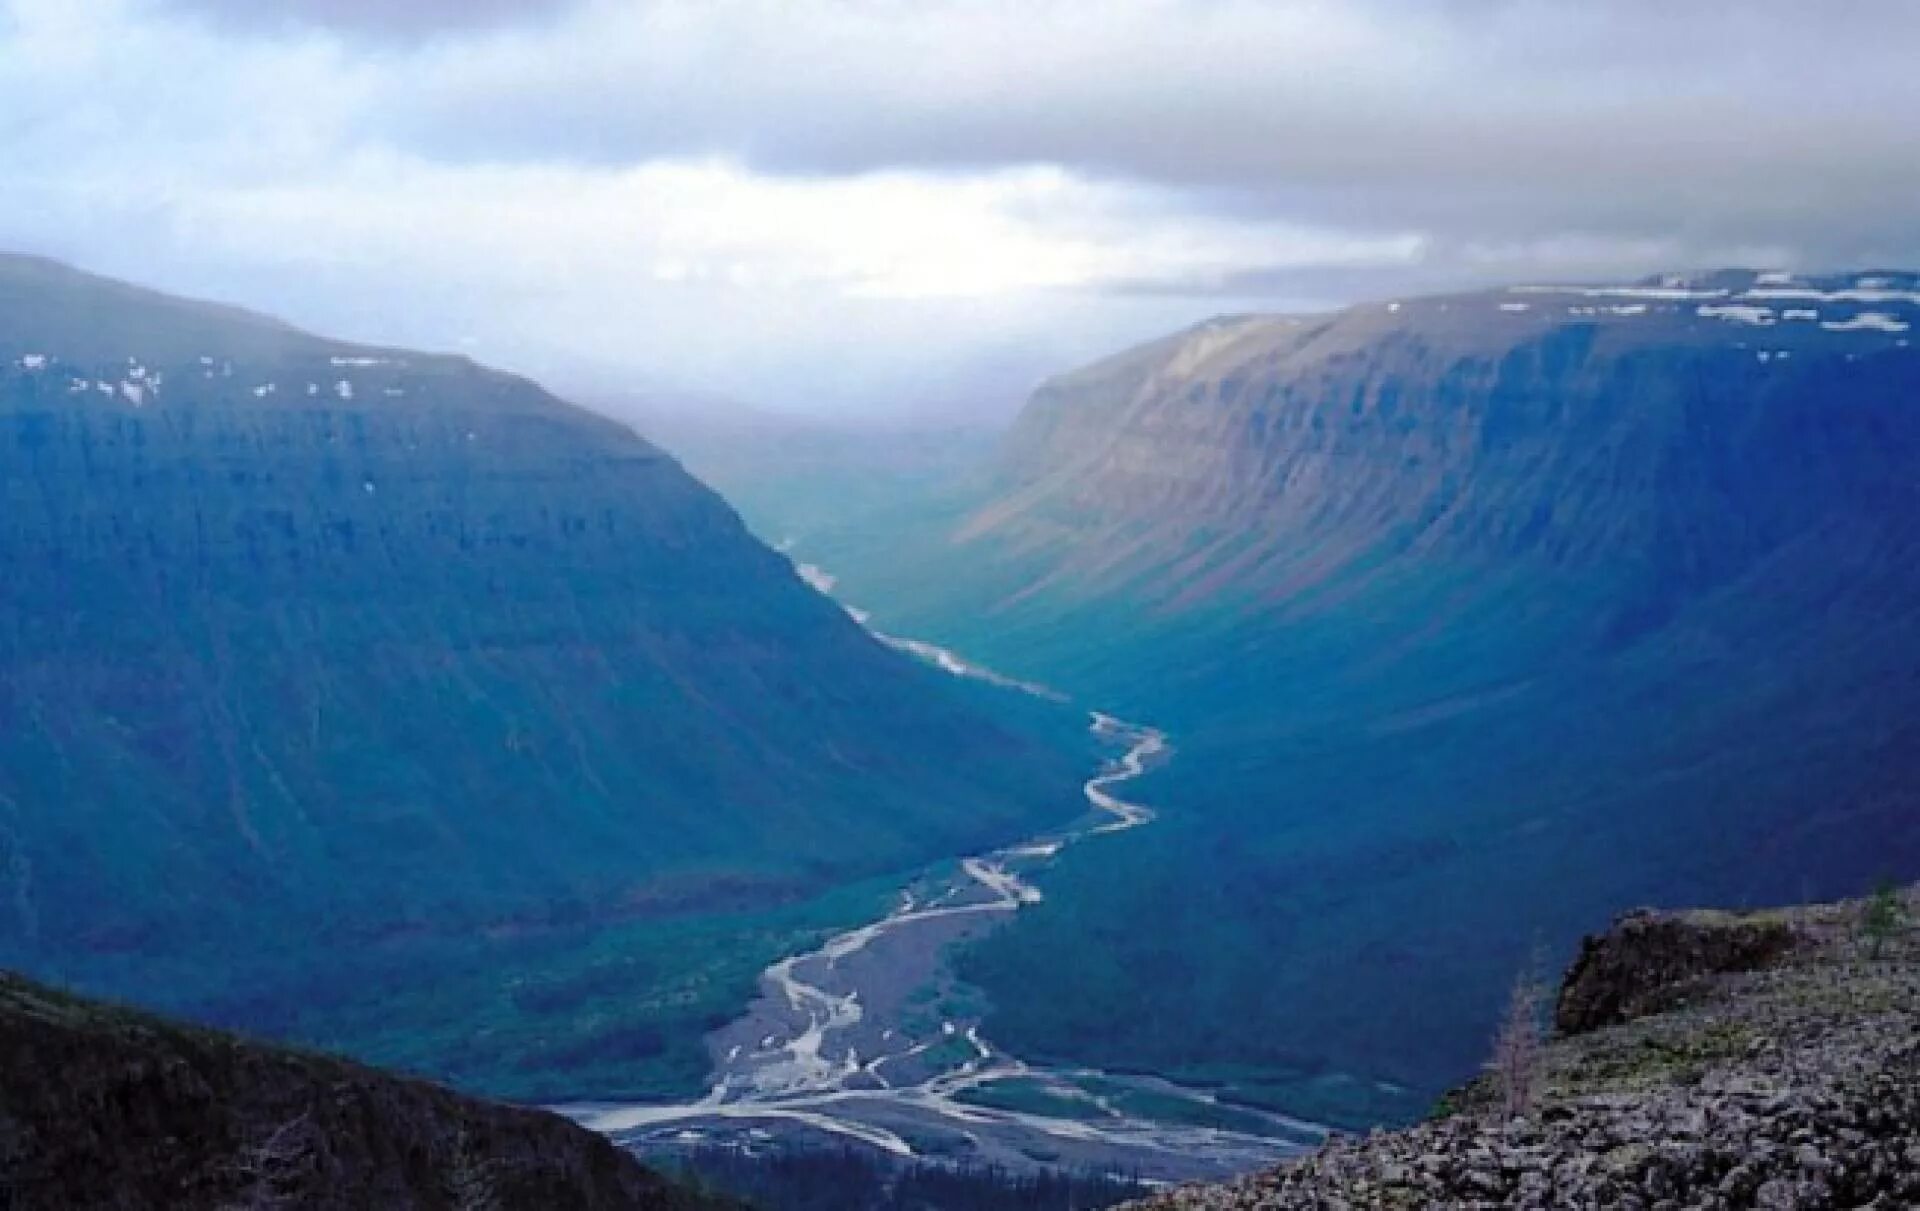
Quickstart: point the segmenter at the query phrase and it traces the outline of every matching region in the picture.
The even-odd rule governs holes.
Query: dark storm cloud
[[[387,0],[0,0],[0,246],[51,251],[114,273],[254,303],[349,334],[475,349],[534,370],[588,364],[614,382],[640,372],[773,399],[805,382],[826,401],[961,397],[983,350],[1016,350],[1020,366],[1057,367],[1219,311],[1321,305],[1485,282],[1625,276],[1735,264],[1796,268],[1920,264],[1919,4],[1903,0],[1608,0]]]
[[[1182,191],[1200,209],[1385,230],[1422,229],[1449,246],[1516,245],[1575,233],[1712,250],[1752,248],[1815,258],[1916,257],[1920,242],[1920,162],[1910,149],[1920,104],[1920,5],[1891,0],[1826,5],[1759,0],[1743,4],[1559,4],[1522,0],[1419,5],[1393,0],[1341,5],[1204,0],[889,5],[851,1],[787,6],[709,3],[600,4],[542,38],[447,48],[391,107],[392,135],[431,155],[622,165],[661,156],[728,154],[764,172],[825,176],[894,169],[957,173],[1035,162]]]

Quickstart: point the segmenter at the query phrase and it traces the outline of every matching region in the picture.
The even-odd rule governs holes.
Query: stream
[[[1084,785],[1085,814],[1060,830],[934,868],[905,887],[886,917],[834,936],[817,949],[780,960],[762,972],[759,994],[742,1017],[708,1037],[714,1071],[705,1097],[681,1104],[574,1104],[555,1108],[643,1154],[694,1146],[725,1146],[757,1151],[800,1145],[856,1142],[896,1156],[995,1165],[1015,1171],[1051,1166],[1117,1171],[1155,1182],[1221,1177],[1260,1168],[1299,1154],[1326,1138],[1325,1128],[1279,1114],[1220,1101],[1213,1093],[1148,1076],[1027,1064],[984,1038],[978,1015],[953,1008],[970,1001],[946,968],[945,952],[1045,898],[1035,879],[1064,848],[1152,823],[1154,812],[1115,793],[1172,756],[1167,737],[1157,729],[1094,712],[1089,729],[1115,753]],[[978,667],[942,647],[872,632],[883,641],[952,674],[1055,699],[1053,691]],[[823,592],[832,580],[805,564],[800,574]]]

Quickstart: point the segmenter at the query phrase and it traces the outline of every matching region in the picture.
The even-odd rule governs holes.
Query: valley
[[[1558,961],[1593,918],[1638,903],[1755,903],[1845,894],[1920,859],[1911,795],[1920,621],[1914,491],[1917,281],[1762,283],[1744,271],[1600,294],[1528,288],[1204,324],[1047,382],[999,443],[837,433],[790,460],[791,433],[701,448],[725,501],[638,435],[462,359],[331,342],[278,324],[20,259],[0,262],[0,306],[15,318],[0,363],[0,437],[20,502],[0,526],[11,581],[0,605],[1,960],[72,985],[565,1111],[643,1155],[775,1156],[793,1147],[1031,1174],[1048,1167],[1166,1180],[1226,1176],[1294,1155],[1329,1132],[1414,1120],[1481,1058],[1502,990],[1524,964]],[[841,490],[870,456],[889,470]]]
[[[1482,1057],[1505,986],[1538,955],[1560,961],[1590,921],[1637,904],[1758,904],[1849,895],[1920,864],[1912,790],[1920,611],[1913,467],[1920,455],[1913,274],[1812,277],[1733,271],[1583,287],[1519,287],[1371,303],[1323,315],[1226,316],[1048,380],[995,451],[880,500],[848,498],[769,458],[703,464],[757,530],[827,567],[882,628],[918,635],[1178,735],[1183,756],[1136,785],[1166,812],[1156,828],[1060,855],[1047,900],[961,953],[959,974],[988,993],[987,1036],[1052,1064],[1135,1065],[1290,1114],[1349,1128],[1414,1120]]]
[[[1865,1211],[1920,1202],[1920,642],[1920,0],[1722,5],[1380,0],[0,0],[0,1202],[0,1211],[1161,1211]]]
[[[709,1037],[716,1068],[706,1097],[675,1105],[575,1104],[557,1109],[643,1155],[722,1146],[753,1153],[850,1139],[899,1159],[934,1159],[1020,1171],[1042,1166],[1121,1173],[1154,1183],[1231,1175],[1297,1154],[1326,1136],[1322,1127],[1282,1115],[1224,1102],[1213,1092],[1137,1075],[1029,1065],[984,1039],[978,1012],[947,973],[948,951],[1046,897],[1032,880],[1069,847],[1149,824],[1155,813],[1117,793],[1172,755],[1163,733],[1095,712],[1089,728],[1102,745],[1120,752],[1083,786],[1088,812],[1064,828],[935,870],[905,889],[887,916],[770,966],[748,1014]],[[1002,676],[934,645],[881,634],[880,638],[954,674],[1044,697],[1052,691]],[[832,578],[803,566],[809,582],[830,587]]]
[[[697,1093],[707,1064],[698,1039],[748,1000],[762,966],[871,916],[902,871],[1033,832],[1082,778],[1088,743],[1070,712],[949,677],[876,641],[751,535],[725,502],[633,431],[462,356],[334,341],[252,312],[141,289],[38,257],[0,255],[0,568],[0,965],[249,1033],[333,1049],[510,1098]]]

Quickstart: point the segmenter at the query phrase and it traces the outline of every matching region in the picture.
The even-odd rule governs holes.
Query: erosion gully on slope
[[[983,1039],[977,1019],[940,1012],[946,949],[1043,898],[1029,878],[1070,844],[1150,823],[1153,811],[1118,798],[1113,789],[1140,776],[1171,753],[1163,732],[1095,712],[1090,725],[1097,738],[1124,750],[1083,785],[1090,811],[1064,829],[932,871],[901,891],[898,905],[882,919],[833,937],[814,951],[780,960],[762,974],[760,995],[742,1017],[708,1039],[716,1068],[706,1097],[681,1104],[573,1104],[556,1108],[636,1151],[655,1152],[690,1146],[726,1146],[754,1150],[850,1139],[900,1157],[964,1160],[1022,1170],[1044,1165],[1122,1171],[1152,1182],[1223,1176],[1269,1165],[1318,1143],[1327,1132],[1315,1124],[1219,1101],[1213,1094],[1155,1078],[1028,1065]],[[1056,700],[1055,692],[975,666],[942,647],[874,632],[879,639],[953,674]],[[799,564],[800,575],[825,592],[833,581],[816,568]]]

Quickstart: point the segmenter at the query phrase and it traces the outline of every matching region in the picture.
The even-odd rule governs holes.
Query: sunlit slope
[[[456,358],[333,343],[245,313],[158,296],[31,259],[0,260],[0,822],[0,959],[130,993],[186,1001],[261,961],[283,966],[418,936],[500,934],[641,914],[763,905],[1008,837],[1071,808],[1081,760],[1026,725],[998,722],[970,692],[879,645],[747,533],[731,510],[660,451],[622,427],[557,401],[529,382]]]
[[[1385,302],[1327,316],[1223,319],[1047,383],[965,500],[906,542],[924,561],[869,558],[848,529],[824,536],[819,556],[883,617],[1171,729],[1182,755],[1155,787],[1169,809],[1155,831],[1067,861],[1049,902],[979,950],[970,970],[1002,996],[997,1035],[1027,1053],[1219,1072],[1246,1089],[1354,1115],[1405,1114],[1477,1061],[1504,985],[1538,945],[1563,945],[1586,919],[1634,901],[1755,900],[1850,893],[1877,874],[1920,867],[1920,735],[1920,357],[1909,344],[1920,311],[1911,274],[1805,280],[1734,273],[1629,286],[1528,289]]]

